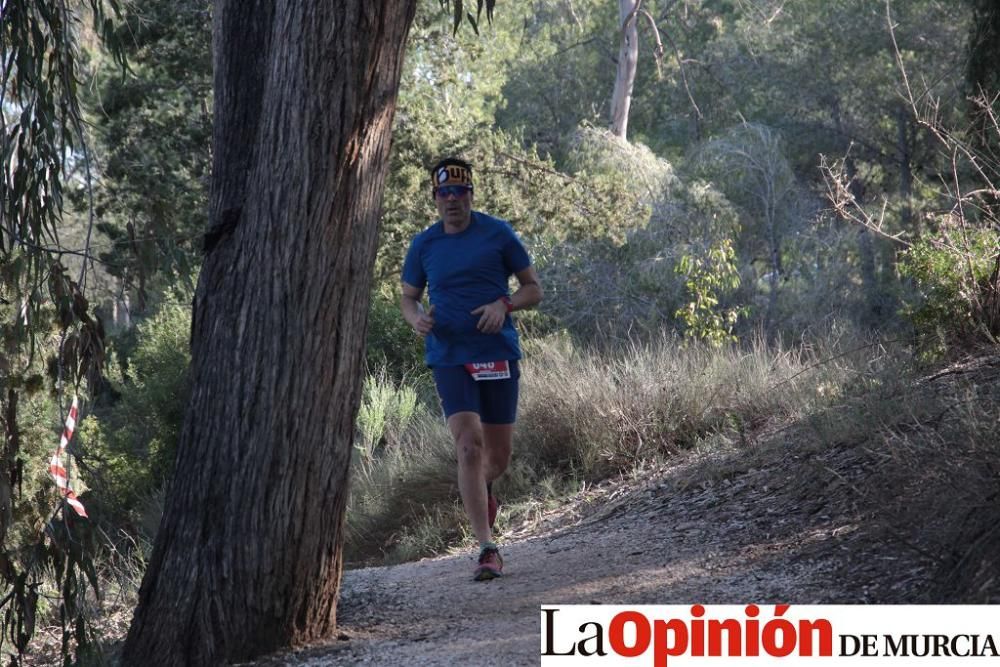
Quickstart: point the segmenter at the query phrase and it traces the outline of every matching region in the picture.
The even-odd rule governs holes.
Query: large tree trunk
[[[611,118],[610,129],[612,133],[623,141],[627,141],[627,130],[632,94],[637,67],[638,55],[638,37],[636,9],[637,0],[619,0],[619,25],[621,29],[621,44],[617,68],[616,79],[611,104]]]
[[[176,471],[122,658],[127,665],[207,665],[242,659],[328,635],[334,628],[341,567],[342,529],[354,419],[359,402],[367,310],[379,210],[405,39],[415,11],[415,1],[217,0],[214,11],[215,109],[213,184],[206,255],[195,299],[192,332],[192,391],[179,444]]]

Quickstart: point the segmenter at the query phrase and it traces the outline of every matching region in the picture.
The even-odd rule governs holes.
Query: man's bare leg
[[[480,544],[492,543],[492,534],[488,524],[485,467],[484,429],[476,412],[457,412],[448,417],[448,425],[455,441],[458,464],[458,482],[461,498],[474,535]]]
[[[513,424],[482,424],[482,428],[485,451],[484,472],[485,480],[488,484],[502,475],[509,465],[512,453]]]
[[[486,481],[487,497],[487,515],[489,524],[492,532],[499,508],[499,502],[490,485],[507,469],[511,457],[513,428],[513,424],[483,424],[484,438],[484,476]]]

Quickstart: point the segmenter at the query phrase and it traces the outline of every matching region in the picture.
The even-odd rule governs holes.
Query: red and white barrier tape
[[[66,470],[62,464],[62,458],[69,441],[72,437],[75,428],[78,411],[78,398],[74,396],[59,446],[50,461],[49,471],[56,484],[61,490],[69,505],[82,517],[89,518],[82,503],[78,499],[75,492],[70,488]]]

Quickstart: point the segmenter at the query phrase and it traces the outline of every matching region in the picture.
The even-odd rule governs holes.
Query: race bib
[[[501,361],[473,363],[463,365],[475,381],[506,379],[511,377],[509,362],[505,360]]]

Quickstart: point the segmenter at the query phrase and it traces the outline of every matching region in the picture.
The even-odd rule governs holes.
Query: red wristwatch
[[[499,298],[505,305],[507,314],[513,312],[514,308],[511,298],[505,295]]]

